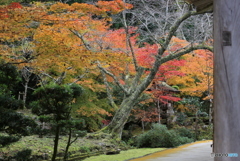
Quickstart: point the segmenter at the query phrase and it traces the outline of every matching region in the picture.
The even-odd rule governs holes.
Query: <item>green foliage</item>
[[[14,157],[15,159],[16,157],[16,161],[30,161],[30,158],[32,151],[31,149],[25,149],[23,150],[18,152]]]
[[[0,145],[2,146],[6,146],[10,144],[19,140],[21,138],[17,136],[0,136]]]
[[[0,131],[4,131],[10,134],[15,134],[26,135],[24,136],[29,135],[35,133],[35,128],[37,125],[34,120],[30,119],[32,118],[27,117],[22,114],[12,110],[4,109],[0,108]]]
[[[192,96],[184,98],[180,101],[178,102],[186,106],[190,110],[196,111],[196,109],[200,109],[202,107],[203,101],[201,101],[199,97],[192,97]]]
[[[0,119],[0,131],[3,131],[9,134],[28,135],[32,134],[34,131],[34,127],[36,127],[36,123],[29,117],[27,117],[22,114],[15,111],[16,110],[23,107],[23,102],[16,99],[15,98],[13,94],[16,86],[19,83],[20,79],[19,74],[17,70],[13,65],[7,64],[0,60]]]
[[[187,114],[186,116],[183,112],[179,112],[177,115],[177,118],[176,123],[180,125],[184,125],[184,121],[185,122],[187,118]]]
[[[52,84],[48,84],[50,85],[43,86],[35,90],[34,94],[39,99],[36,101],[32,102],[31,107],[32,105],[32,112],[37,114],[38,115],[48,115],[52,117],[47,118],[44,116],[39,118],[43,121],[50,121],[51,123],[51,127],[55,134],[54,145],[53,151],[52,160],[55,160],[57,155],[58,145],[60,133],[61,130],[65,131],[69,134],[69,138],[71,139],[72,129],[73,129],[80,126],[81,122],[73,119],[71,117],[72,104],[75,98],[80,96],[82,92],[82,90],[81,86],[74,84],[66,85]],[[72,143],[68,142],[67,147],[65,151],[65,156],[69,155],[68,154],[68,149],[71,144]]]
[[[38,120],[43,123],[44,122],[50,122],[51,119],[52,121],[52,117],[47,115],[42,115],[38,117]]]
[[[172,130],[168,130],[166,126],[164,125],[157,124],[153,124],[153,129],[149,130],[149,131],[138,136],[136,140],[136,146],[139,147],[149,147],[153,148],[160,147],[173,147],[178,146],[182,144],[188,143],[193,141],[192,139],[185,137],[180,136],[176,131]]]
[[[207,126],[206,127],[201,129],[200,132],[199,137],[198,135],[199,139],[200,140],[204,140],[202,139],[211,140],[213,139],[213,125],[209,125]]]
[[[89,153],[90,151],[89,147],[85,146],[81,146],[80,149],[80,151],[83,153],[87,153],[85,152]]]
[[[74,105],[73,103],[73,111],[72,115],[75,117],[81,118],[85,120],[85,130],[88,130],[86,131],[91,132],[96,131],[100,129],[102,125],[102,120],[105,119],[106,115],[109,115],[112,109],[108,102],[107,97],[105,92],[97,92],[90,89],[86,87],[84,87],[84,91],[81,97],[76,98],[76,101]]]
[[[208,114],[205,112],[203,112],[199,110],[197,113],[198,116],[201,117],[208,117]]]
[[[62,119],[66,119],[67,115],[68,116],[71,109],[71,103],[73,99],[80,95],[82,92],[82,88],[78,85],[64,85],[51,84],[38,88],[33,94],[39,99],[36,101],[32,102],[30,106],[32,107],[32,112],[38,115],[43,115],[54,114],[55,119],[58,121]]]
[[[19,76],[19,74],[16,67],[12,65],[4,63],[4,62],[0,60],[0,85],[1,85],[0,87],[1,91],[3,86],[7,87],[7,90],[10,91],[14,90],[14,87],[15,89],[17,83],[21,80]]]
[[[0,95],[0,104],[1,102],[0,106],[3,108],[9,109],[16,110],[23,107],[23,101],[19,100],[17,100],[9,94],[2,94],[4,95]]]
[[[61,131],[61,135],[62,133],[63,135],[68,134],[70,129],[71,129],[71,132],[73,136],[76,136],[81,137],[85,135],[86,131],[81,131],[84,129],[85,125],[85,120],[83,119],[74,119],[72,118],[68,120],[62,120],[57,124],[62,127]]]
[[[177,133],[182,137],[186,137],[192,139],[194,139],[194,132],[190,129],[188,129],[184,127],[178,127],[174,129],[176,132]]]
[[[13,65],[7,64],[0,59],[0,108],[13,109],[15,110],[23,106],[23,105],[22,101],[20,101],[16,100],[13,94],[14,92],[15,94],[14,90],[18,84],[21,79],[17,70]]]
[[[87,133],[88,132],[84,131],[78,130],[80,131],[76,131],[75,134],[75,135],[79,137],[83,137],[87,135]]]
[[[7,5],[13,2],[22,2],[24,0],[1,0],[0,3],[0,5]]]

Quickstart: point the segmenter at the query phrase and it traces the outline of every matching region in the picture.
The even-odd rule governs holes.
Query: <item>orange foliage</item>
[[[197,50],[190,54],[186,55],[181,58],[185,60],[186,61],[184,66],[181,66],[179,70],[184,73],[185,73],[185,76],[174,76],[170,79],[168,81],[169,84],[173,84],[178,85],[181,87],[181,91],[182,91],[186,94],[188,94],[194,96],[201,96],[204,92],[208,92],[210,98],[212,97],[213,89],[213,53],[210,52],[206,50]]]
[[[115,37],[117,34],[113,31],[109,31],[110,23],[111,19],[106,12],[114,14],[133,7],[119,0],[105,2],[101,1],[93,5],[82,3],[75,3],[71,5],[60,3],[56,3],[50,6],[37,2],[28,7],[18,5],[16,2],[8,6],[0,6],[0,49],[1,57],[7,62],[18,63],[19,68],[26,66],[31,67],[36,74],[46,73],[56,80],[60,75],[65,72],[66,76],[63,83],[74,82],[78,80],[77,76],[88,73],[86,77],[78,82],[78,83],[94,92],[103,90],[104,86],[96,82],[96,77],[100,72],[97,70],[96,61],[100,61],[107,68],[109,63],[115,62],[115,68],[122,70],[120,64],[125,61],[127,57],[125,53],[118,50],[110,50],[110,48],[119,48],[119,43]],[[95,107],[93,108],[83,107],[77,112],[83,116],[112,115],[105,110]],[[118,35],[118,39],[125,39],[124,35]],[[114,37],[116,41],[111,41]],[[79,33],[78,37],[75,32]],[[45,77],[42,79],[49,79]]]
[[[159,111],[158,113],[157,108],[150,108],[146,110],[137,109],[133,109],[132,111],[136,119],[138,119],[144,122],[156,122],[160,119],[158,118],[159,116]]]
[[[3,57],[5,60],[15,62],[28,62],[28,66],[32,66],[39,73],[45,72],[54,75],[67,71],[68,75],[72,76],[84,72],[86,69],[95,71],[96,66],[94,62],[97,60],[106,64],[111,61],[124,54],[119,53],[119,51],[111,51],[107,49],[115,43],[118,47],[117,41],[112,41],[108,39],[112,36],[104,36],[112,33],[108,31],[109,27],[108,22],[110,20],[105,11],[110,11],[114,13],[118,13],[124,9],[131,8],[131,5],[123,3],[124,2],[118,0],[109,2],[100,1],[95,5],[97,6],[83,3],[75,3],[71,5],[60,3],[54,4],[48,8],[46,5],[34,5],[30,7],[23,7],[14,3],[1,9],[5,12],[1,16],[6,18],[0,20],[0,30],[4,32],[0,32],[0,41],[6,43],[12,43],[17,41],[22,42],[29,39],[34,39],[27,42],[31,50],[31,57],[35,59],[28,61],[22,54],[22,46],[16,46],[13,51],[12,46],[2,44],[0,49]],[[74,30],[84,37],[82,41],[70,30]],[[94,15],[102,15],[106,14],[103,18],[94,18]],[[85,46],[87,45],[91,46],[91,51]],[[5,10],[8,12],[6,17]],[[120,60],[124,61],[124,57]],[[27,64],[22,64],[20,65],[24,66]],[[24,46],[27,44],[21,44]]]

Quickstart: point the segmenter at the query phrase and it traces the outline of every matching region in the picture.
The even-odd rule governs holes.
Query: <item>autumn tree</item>
[[[20,68],[25,79],[25,85],[24,100],[26,99],[29,77],[32,72],[37,75],[41,85],[46,85],[51,82],[59,84],[74,83],[78,83],[91,92],[102,92],[103,86],[94,79],[99,76],[99,72],[95,63],[96,60],[108,62],[113,60],[117,61],[121,55],[123,61],[125,60],[125,56],[109,49],[110,43],[104,43],[106,38],[104,37],[108,32],[110,18],[107,14],[114,14],[122,11],[125,7],[121,1],[104,2],[100,1],[94,5],[74,3],[70,5],[61,3],[54,4],[49,7],[43,3],[36,2],[30,6],[23,6],[18,3],[11,4],[6,6],[1,6],[1,11],[0,28],[4,31],[0,33],[1,37],[1,56],[6,60],[8,64],[15,64]],[[85,106],[82,102],[78,101],[79,105],[84,107],[76,112],[83,117],[89,116],[94,117],[99,114],[108,115],[107,111],[100,108],[110,106],[101,102],[102,106],[96,106],[101,104],[93,93],[93,98],[85,97],[89,100],[85,102]],[[88,42],[93,46],[93,50],[89,50]],[[87,110],[83,109],[87,107],[94,107]],[[92,114],[92,110],[99,112]]]
[[[209,122],[210,124],[212,119],[211,117],[212,113],[213,85],[213,53],[207,50],[197,50],[188,55],[184,55],[181,59],[185,60],[185,65],[180,67],[179,70],[185,74],[184,76],[174,76],[168,80],[169,85],[170,84],[174,84],[179,86],[181,90],[183,95],[186,95],[194,97],[198,97],[204,99],[201,101],[208,101],[209,103],[209,109],[208,107],[209,113]]]
[[[192,16],[196,16],[200,14],[194,11],[189,11],[187,6],[182,3],[177,5],[177,9],[171,1],[165,10],[161,7],[161,11],[166,11],[165,14],[161,13],[155,13],[160,5],[153,5],[155,2],[148,3],[142,1],[144,8],[141,10],[134,10],[137,12],[144,11],[144,14],[131,14],[135,23],[130,23],[127,15],[127,11],[122,10],[132,8],[132,5],[125,3],[120,0],[112,1],[100,1],[93,5],[75,3],[71,5],[59,3],[54,4],[50,7],[40,4],[29,7],[18,8],[13,10],[6,10],[3,6],[4,13],[1,18],[1,27],[5,32],[1,33],[1,41],[3,45],[1,51],[5,59],[9,62],[14,62],[23,64],[27,62],[31,62],[37,73],[41,76],[42,84],[47,83],[51,80],[58,84],[79,81],[85,73],[95,71],[97,66],[100,70],[107,90],[108,98],[112,107],[117,110],[111,122],[105,129],[117,137],[121,137],[123,127],[127,120],[132,109],[141,97],[143,91],[147,89],[156,75],[161,65],[171,60],[197,49],[206,49],[210,50],[212,49],[204,44],[189,43],[174,51],[170,50],[172,38],[177,34],[177,30],[182,26],[183,22]],[[146,46],[145,42],[155,44],[155,48],[156,55],[152,55],[153,60],[149,67],[145,67],[138,62],[136,53],[137,49]],[[109,30],[111,19],[109,15],[120,13],[122,21],[123,29],[117,30]],[[124,94],[120,104],[115,103],[109,86],[110,82],[116,84]],[[29,38],[31,50],[25,54],[19,46],[14,51],[11,45],[14,41],[21,42],[22,38]],[[171,16],[169,16],[177,10],[181,11]],[[136,25],[140,23],[139,27],[133,27],[130,25]],[[157,32],[163,26],[163,32]],[[166,20],[162,15],[168,15]],[[11,24],[18,24],[17,28]],[[156,10],[151,10],[152,6]],[[141,16],[140,20],[137,16]],[[141,18],[149,18],[144,20]]]
[[[124,85],[120,83],[121,78],[117,76],[106,68],[102,67],[100,62],[98,65],[100,69],[103,73],[108,75],[113,78],[114,82],[121,88],[125,95],[120,105],[118,110],[114,116],[111,122],[105,129],[111,133],[116,136],[121,137],[122,130],[127,120],[132,109],[141,95],[143,91],[147,89],[150,84],[155,77],[158,71],[160,66],[168,61],[172,60],[190,52],[199,49],[205,49],[212,50],[212,48],[207,46],[204,44],[198,44],[194,43],[186,44],[182,47],[174,51],[172,51],[167,56],[166,52],[169,51],[171,41],[177,30],[183,23],[186,20],[192,16],[201,14],[194,11],[184,10],[187,8],[183,8],[181,15],[176,16],[180,18],[175,17],[173,21],[165,26],[164,32],[160,32],[164,35],[159,35],[152,32],[149,27],[145,22],[151,22],[149,21],[143,21],[139,20],[138,23],[142,24],[144,29],[152,43],[156,44],[157,48],[157,54],[153,58],[154,60],[150,68],[146,68],[140,65],[136,57],[136,51],[135,46],[137,45],[133,43],[131,39],[133,35],[132,31],[132,27],[130,27],[126,17],[126,12],[122,12],[122,17],[125,33],[125,41],[127,52],[126,52],[132,59],[131,63],[135,72],[130,76],[128,68],[129,66],[126,67],[124,71],[125,78],[125,82],[129,82]],[[146,13],[146,15],[141,17],[153,17],[153,21],[157,23],[155,20],[162,20],[163,23],[166,20],[156,16],[150,13]],[[152,10],[148,6],[147,9],[151,11]],[[143,5],[147,6],[147,2]],[[139,36],[141,39],[141,31]],[[148,71],[147,75],[144,74]],[[155,14],[158,15],[163,15],[161,14]],[[158,24],[162,25],[162,23]],[[111,97],[108,98],[111,99]]]
[[[61,3],[57,3],[50,6],[37,2],[31,6],[24,7],[17,3],[12,7],[13,4],[6,6],[1,6],[0,21],[0,29],[4,31],[0,33],[1,57],[7,61],[7,64],[17,64],[21,70],[26,81],[25,88],[25,95],[27,86],[31,72],[37,74],[40,80],[41,87],[36,89],[34,93],[38,100],[32,103],[34,108],[32,109],[35,114],[42,115],[50,115],[55,129],[54,147],[52,161],[56,159],[59,137],[61,128],[66,121],[70,121],[72,109],[71,104],[78,95],[74,90],[74,84],[77,82],[90,89],[97,89],[102,88],[97,86],[91,77],[90,79],[88,75],[98,75],[99,71],[96,71],[96,66],[95,61],[110,61],[117,58],[120,54],[107,49],[109,44],[102,44],[102,40],[107,32],[109,26],[108,22],[110,19],[106,12],[114,14],[124,9],[122,1],[115,1],[111,2],[100,2],[95,5],[83,4],[75,3],[71,5]],[[69,139],[64,159],[67,160],[67,150],[71,143],[71,136]],[[70,137],[73,127],[68,127]],[[107,112],[98,108],[98,110],[106,114]],[[90,42],[92,46],[87,46]],[[83,80],[81,78],[88,77]],[[73,126],[72,122],[69,126]],[[93,110],[88,113],[93,113]]]
[[[148,120],[148,122],[153,121],[157,121],[153,119],[157,112],[158,116],[157,122],[161,124],[161,118],[162,108],[172,106],[170,103],[175,102],[180,100],[181,99],[175,95],[179,91],[175,89],[167,84],[168,79],[170,79],[175,76],[182,76],[185,74],[179,70],[180,67],[185,65],[185,60],[181,59],[179,60],[175,59],[170,61],[169,61],[162,65],[161,66],[158,71],[155,77],[145,93],[147,92],[147,93],[151,94],[152,99],[151,99],[154,104],[155,104],[155,108],[151,108],[151,110],[135,110],[137,111],[134,111],[138,113],[138,117],[142,115],[143,120]],[[147,44],[143,47],[139,48],[136,52],[136,56],[137,60],[142,66],[147,68],[151,68],[152,64],[153,64],[155,55],[157,54],[157,50],[158,48],[156,44],[153,45]],[[170,45],[170,50],[165,53],[165,55],[171,54],[168,52],[173,52],[179,49],[187,44],[189,44],[187,41],[181,40],[175,37],[173,37],[173,38]],[[152,110],[153,117],[151,119],[151,112]],[[148,73],[148,71],[145,72]]]

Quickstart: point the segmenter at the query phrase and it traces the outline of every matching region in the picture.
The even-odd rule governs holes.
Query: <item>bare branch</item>
[[[131,52],[132,58],[136,72],[138,70],[138,66],[134,50],[130,39],[129,28],[126,21],[126,15],[125,11],[122,12],[123,20],[124,27],[126,34],[126,40],[127,44],[129,47]]]
[[[42,73],[39,75],[43,75],[48,77],[52,79],[52,81],[53,79],[55,83],[57,80],[48,74],[46,73]],[[40,80],[41,80],[41,79],[40,78]]]
[[[116,111],[118,108],[118,107],[115,103],[112,96],[109,85],[106,78],[106,74],[101,70],[100,70],[103,77],[103,80],[106,87],[108,99],[110,103],[110,104]]]
[[[145,68],[141,67],[139,67],[138,71],[135,77],[134,78],[134,79],[130,88],[130,93],[131,93],[135,90],[138,85],[138,83],[139,83],[141,78],[145,71]]]
[[[82,79],[86,76],[86,72],[85,74],[83,74],[77,77],[77,79],[73,82],[69,84],[71,85],[73,84],[76,83]]]
[[[191,12],[189,12],[184,15],[176,21],[172,27],[171,27],[169,32],[165,40],[165,42],[162,47],[164,48],[164,52],[165,50],[165,48],[166,50],[172,38],[183,21],[192,16],[193,15],[199,14],[197,12],[193,11]],[[162,54],[164,53],[159,53]]]
[[[91,51],[91,46],[84,40],[83,35],[81,35],[78,31],[70,29],[68,29],[78,37],[80,38],[84,45],[86,49]]]
[[[32,91],[37,90],[35,88],[27,87],[29,89],[34,90]]]
[[[188,48],[182,51],[175,54],[171,54],[161,58],[160,63],[161,61],[161,64],[166,62],[170,60],[172,60],[179,57],[191,52],[195,50],[201,49],[205,49],[210,51],[213,52],[213,47],[208,46],[204,45],[198,45],[196,46],[191,46]]]
[[[163,46],[164,50],[165,52],[165,50],[168,46],[172,38],[176,32],[178,28],[179,28],[182,23],[183,22],[190,17],[194,15],[202,14],[204,13],[200,13],[195,11],[191,11],[187,13],[177,20],[170,29],[170,30],[165,40],[165,42]],[[208,12],[203,12],[205,13],[209,13],[212,11],[206,11]],[[162,54],[164,53],[160,53],[158,54]]]
[[[60,77],[56,79],[55,83],[56,83],[60,85],[65,78],[66,76],[66,72],[65,71],[61,73]]]
[[[128,90],[127,92],[127,89],[121,84],[120,83],[118,79],[115,75],[108,71],[104,68],[103,68],[99,62],[98,63],[98,67],[101,71],[110,76],[113,78],[115,83],[123,90],[126,95],[129,95],[130,94]]]

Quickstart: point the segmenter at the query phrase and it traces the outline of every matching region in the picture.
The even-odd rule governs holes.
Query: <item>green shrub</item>
[[[21,138],[17,136],[0,136],[0,146],[6,146],[10,144],[19,140]]]
[[[208,117],[208,114],[205,112],[201,112],[200,109],[197,113],[198,116],[201,117]]]
[[[32,151],[31,149],[25,149],[23,150],[18,152],[14,157],[15,159],[16,157],[16,161],[30,161],[30,158]]]
[[[149,147],[153,148],[160,147],[173,147],[178,146],[182,144],[188,143],[193,141],[192,139],[185,137],[180,136],[176,131],[172,130],[168,130],[166,126],[164,125],[157,124],[153,124],[153,129],[152,129],[147,132],[140,135],[136,138],[136,143],[135,143],[137,147]]]
[[[126,142],[133,137],[131,133],[130,134],[129,130],[123,130],[122,135],[122,140]]]
[[[201,129],[200,131],[199,140],[204,140],[204,139],[208,140],[212,140],[213,138],[213,125],[211,125],[207,126],[205,129]]]
[[[181,112],[177,114],[177,121],[176,119],[177,124],[182,125],[184,125],[185,122],[188,117],[186,117],[188,116]]]
[[[186,127],[179,127],[175,129],[174,130],[182,137],[186,137],[192,139],[194,138],[194,132],[190,129],[184,128]]]
[[[89,147],[85,146],[81,146],[80,148],[80,152],[83,153],[89,153],[90,151]]]

